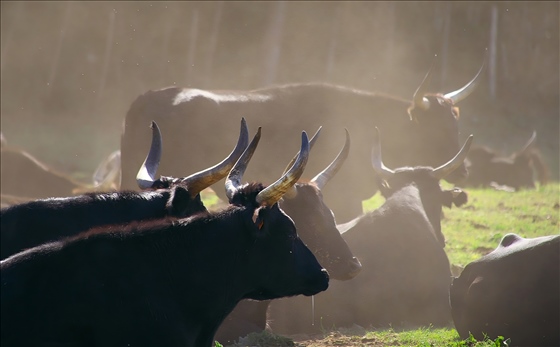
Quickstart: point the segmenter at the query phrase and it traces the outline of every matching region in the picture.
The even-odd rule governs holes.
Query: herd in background
[[[37,345],[144,346],[162,345],[213,346],[214,339],[227,346],[246,334],[267,329],[280,334],[314,333],[325,327],[446,326],[454,324],[461,338],[505,335],[517,346],[560,344],[559,235],[527,239],[514,234],[505,235],[494,251],[467,265],[459,277],[453,277],[445,248],[445,232],[441,226],[442,207],[462,206],[469,199],[461,187],[490,186],[513,190],[535,187],[533,171],[545,185],[549,175],[536,146],[536,131],[521,150],[505,158],[487,148],[472,146],[473,134],[460,146],[458,124],[459,110],[456,104],[473,92],[484,65],[473,79],[457,92],[429,93],[430,70],[410,101],[383,94],[318,83],[275,86],[251,91],[207,91],[174,87],[146,92],[134,101],[125,118],[121,147],[99,166],[89,183],[77,182],[43,164],[23,150],[9,147],[2,135],[1,286],[1,344],[12,346]],[[199,193],[211,186],[226,206],[213,212],[205,207]],[[360,204],[378,191],[386,200],[378,209],[364,213]],[[292,147],[293,137],[304,129],[317,131],[310,140],[304,130],[298,148]],[[449,191],[440,187],[442,178],[457,186]],[[247,124],[259,127],[251,142]],[[239,134],[231,129],[241,119]]]

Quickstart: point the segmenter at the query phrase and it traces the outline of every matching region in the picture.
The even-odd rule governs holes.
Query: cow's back
[[[173,321],[180,322],[180,314],[174,308],[173,294],[166,285],[166,277],[157,275],[162,271],[154,268],[154,260],[146,250],[150,246],[129,247],[122,243],[119,236],[109,233],[105,236],[80,237],[68,247],[64,241],[47,244],[19,253],[1,262],[2,289],[1,294],[2,331],[11,334],[2,333],[2,345],[40,345],[50,341],[63,345],[108,345],[102,341],[109,341],[114,345],[144,345],[157,344],[157,340],[147,341],[134,341],[129,338],[136,335],[135,329],[150,331],[149,335],[164,338],[166,332],[184,328]],[[171,321],[160,327],[157,323],[165,316]],[[26,341],[20,341],[22,336],[27,337]],[[11,341],[12,336],[20,339]]]
[[[485,334],[493,338],[500,336],[511,339],[512,345],[534,346],[532,345],[549,346],[560,344],[560,313],[558,309],[560,305],[560,235],[529,239],[522,239],[512,233],[503,238],[500,246],[494,251],[467,265],[459,277],[453,280],[450,292],[453,318],[457,330],[462,338],[466,338],[471,333],[477,338],[482,339]]]
[[[122,160],[122,189],[136,189],[135,175],[144,159],[143,155],[149,147],[148,125],[154,119],[166,135],[163,155],[159,170],[165,175],[180,177],[186,172],[194,172],[215,164],[229,152],[231,144],[236,142],[236,131],[239,118],[245,117],[249,125],[262,127],[265,134],[246,174],[247,181],[261,180],[266,184],[272,183],[285,168],[284,166],[298,150],[293,140],[302,130],[313,133],[322,125],[321,151],[314,152],[307,163],[306,172],[318,173],[328,165],[345,140],[344,128],[348,128],[353,144],[347,161],[324,191],[325,199],[334,211],[339,221],[346,221],[361,213],[361,201],[369,198],[376,192],[370,161],[371,133],[376,125],[387,135],[384,144],[384,156],[389,164],[397,166],[421,164],[426,154],[410,153],[417,148],[406,144],[413,126],[406,111],[409,103],[404,100],[346,88],[318,83],[263,88],[253,91],[204,91],[193,89],[170,88],[148,92],[135,100],[127,113],[121,142]],[[441,144],[438,148],[453,152],[455,148]],[[223,197],[223,192],[219,190],[217,194]]]

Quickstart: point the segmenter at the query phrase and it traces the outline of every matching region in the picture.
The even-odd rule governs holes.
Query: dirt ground
[[[362,336],[352,335],[346,335],[339,332],[332,332],[325,337],[321,335],[313,336],[292,337],[297,347],[312,347],[335,346],[347,346],[351,347],[358,346],[386,346],[388,345],[386,341],[382,341],[376,338],[367,338]]]
[[[398,345],[397,340],[392,341],[390,336],[384,335],[383,339],[376,337],[366,336],[366,331],[363,327],[357,326],[349,328],[344,328],[334,331],[317,334],[303,334],[282,336],[273,334],[267,331],[262,333],[254,333],[249,335],[245,338],[241,338],[236,347],[260,346],[275,347],[285,347],[289,346],[300,347],[346,346],[350,347],[365,346],[393,346]]]

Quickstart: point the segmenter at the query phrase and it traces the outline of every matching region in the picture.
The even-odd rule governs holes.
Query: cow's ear
[[[442,190],[442,205],[448,208],[452,208],[453,198],[452,192],[448,190],[444,190],[443,192]]]
[[[451,190],[446,190],[442,192],[442,205],[447,206],[445,207],[451,208],[453,203],[456,207],[459,207],[463,205],[468,202],[468,197],[467,193],[463,191],[459,188],[455,188]]]
[[[374,174],[374,178],[377,186],[382,195],[387,198],[390,194],[390,190],[391,188],[388,182],[384,179],[383,179],[376,174]]]
[[[453,191],[453,202],[456,207],[460,207],[468,202],[468,194],[464,191],[458,188],[454,188]]]
[[[454,106],[453,108],[452,106],[452,113],[454,117],[458,120],[460,116],[460,112],[459,107]]]
[[[382,195],[386,198],[391,195],[391,187],[389,183],[385,180],[381,180],[379,185],[379,189]]]
[[[264,207],[260,207],[256,209],[255,209],[253,213],[252,220],[252,225],[254,232],[255,237],[260,238],[264,236],[265,234],[264,229],[266,217],[268,210]]]
[[[168,214],[172,216],[181,217],[185,214],[192,199],[188,190],[180,186],[176,186],[171,189],[171,194],[166,207]]]

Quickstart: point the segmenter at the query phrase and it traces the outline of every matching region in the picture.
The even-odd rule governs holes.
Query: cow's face
[[[251,239],[247,240],[249,247],[243,255],[251,266],[247,271],[245,280],[252,284],[251,288],[258,288],[246,294],[245,298],[264,300],[296,295],[313,295],[327,289],[329,277],[327,272],[318,262],[312,253],[298,237],[294,223],[278,206],[278,202],[287,191],[291,189],[301,176],[306,165],[310,147],[306,132],[302,132],[302,144],[299,153],[290,167],[277,181],[266,187],[259,183],[252,183],[244,185],[240,183],[248,162],[251,158],[260,138],[261,127],[253,139],[229,173],[225,181],[226,194],[231,205],[237,205],[244,209],[244,216],[245,230],[249,230],[248,235]]]
[[[449,205],[449,200],[448,195],[441,188],[439,184],[439,179],[432,177],[432,168],[426,167],[417,167],[415,168],[401,168],[397,169],[392,177],[380,183],[382,195],[386,198],[388,198],[398,191],[407,186],[413,185],[417,187],[422,199],[423,206],[429,217],[432,215],[439,219],[442,206]]]
[[[306,183],[296,183],[297,193],[295,197],[287,197],[286,195],[280,203],[282,208],[294,221],[299,235],[303,241],[316,257],[320,264],[324,266],[332,279],[343,280],[348,280],[356,276],[361,271],[361,265],[358,259],[352,253],[336,227],[336,222],[333,213],[324,203],[321,191],[314,184]]]
[[[438,178],[433,177],[431,168],[415,167],[417,168],[402,168],[395,170],[395,175],[390,179],[380,182],[381,191],[384,197],[388,198],[396,192],[406,186],[413,185],[417,187],[421,192],[422,201],[427,212],[432,211],[437,214],[441,209],[442,205],[450,208],[454,205],[459,207],[465,204],[468,200],[468,194],[458,188],[447,190],[442,190]]]
[[[451,159],[460,149],[458,121],[459,117],[459,109],[453,105],[453,101],[440,94],[423,96],[429,103],[429,107],[425,108],[413,106],[408,110],[412,119],[410,125],[413,130],[407,133],[414,134],[406,140],[410,143],[408,155],[411,157],[410,166],[422,165],[435,167]],[[467,177],[467,171],[465,165],[463,164],[447,177],[446,180],[452,183],[457,183],[463,180]]]
[[[443,206],[451,207],[454,204],[460,206],[467,202],[467,194],[460,189],[446,190],[442,190],[439,183],[439,179],[434,177],[432,173],[433,168],[427,167],[418,167],[414,168],[402,168],[395,170],[394,175],[389,179],[380,182],[380,190],[385,198],[388,198],[401,189],[411,186],[416,188],[422,203],[422,207],[434,229],[435,236],[441,246],[445,248],[445,238],[441,231],[440,219]]]
[[[252,274],[259,289],[249,294],[247,298],[262,300],[302,294],[307,296],[316,294],[327,289],[329,278],[327,271],[322,267],[312,253],[298,236],[293,221],[279,208],[277,203],[270,207],[263,206],[253,210],[249,223],[253,231],[254,245],[251,251],[251,258],[258,262],[255,266],[256,272]]]

